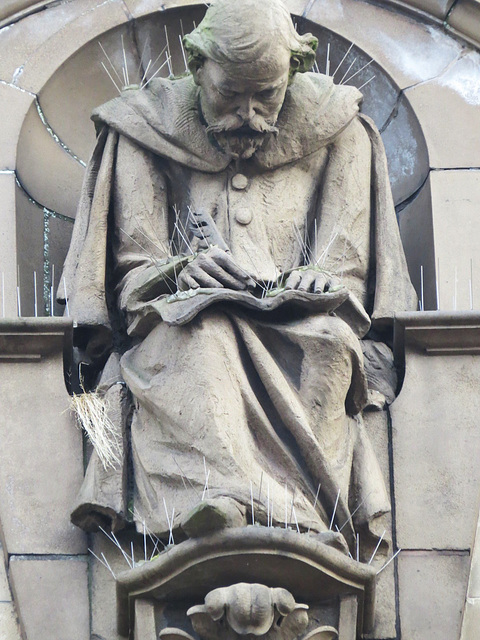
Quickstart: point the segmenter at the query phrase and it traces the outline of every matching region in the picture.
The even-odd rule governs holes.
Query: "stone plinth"
[[[397,355],[405,354],[405,378],[400,395],[391,407],[393,430],[393,466],[397,544],[402,550],[398,562],[400,617],[402,636],[411,640],[458,639],[469,578],[470,555],[477,523],[480,470],[478,463],[480,455],[480,431],[478,427],[480,371],[480,314],[476,312],[449,313],[435,312],[399,314],[396,320],[396,341]],[[475,640],[475,635],[465,635],[465,640]]]
[[[64,382],[64,354],[70,354],[72,333],[72,320],[60,318],[0,320],[0,403],[2,407],[0,426],[0,520],[5,555],[9,563],[9,577],[23,632],[29,640],[49,638],[82,639],[89,637],[89,615],[87,577],[86,535],[70,523],[70,510],[83,477],[83,449],[81,432],[76,427],[69,411],[69,399]],[[1,614],[13,630],[15,617],[11,603],[2,607]],[[7,640],[16,636],[9,634]]]

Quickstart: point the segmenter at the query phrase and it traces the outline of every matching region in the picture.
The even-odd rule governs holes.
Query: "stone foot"
[[[223,497],[202,501],[181,520],[181,527],[188,537],[193,538],[204,536],[225,528],[229,528],[246,526],[246,508],[242,504],[231,498]]]
[[[330,531],[317,532],[314,536],[314,538],[325,544],[334,548],[340,551],[346,555],[349,553],[349,549],[344,537],[340,532]]]

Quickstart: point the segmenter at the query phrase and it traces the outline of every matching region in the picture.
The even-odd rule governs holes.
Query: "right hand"
[[[250,275],[236,264],[230,254],[222,250],[215,246],[211,246],[207,251],[200,253],[187,265],[182,270],[177,277],[178,289],[184,291],[189,289],[204,288],[224,288],[236,290],[244,290],[251,286],[252,288],[256,285]]]

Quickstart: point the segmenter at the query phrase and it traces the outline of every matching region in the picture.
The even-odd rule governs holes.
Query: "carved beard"
[[[241,159],[245,160],[251,158],[258,149],[262,148],[271,135],[278,133],[278,129],[273,125],[257,114],[247,122],[239,122],[238,116],[228,116],[207,127],[207,132],[212,134],[220,148],[234,159]]]

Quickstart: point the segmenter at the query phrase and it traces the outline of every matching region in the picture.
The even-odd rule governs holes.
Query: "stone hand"
[[[341,285],[340,281],[337,277],[316,268],[305,268],[292,271],[285,282],[285,288],[308,292],[321,293],[327,292]]]
[[[227,252],[217,247],[213,246],[206,251],[198,254],[181,272],[178,276],[178,289],[182,290],[195,289],[200,287],[205,288],[226,288],[236,290],[243,290],[249,287],[254,287],[255,283],[246,271],[238,266]]]

